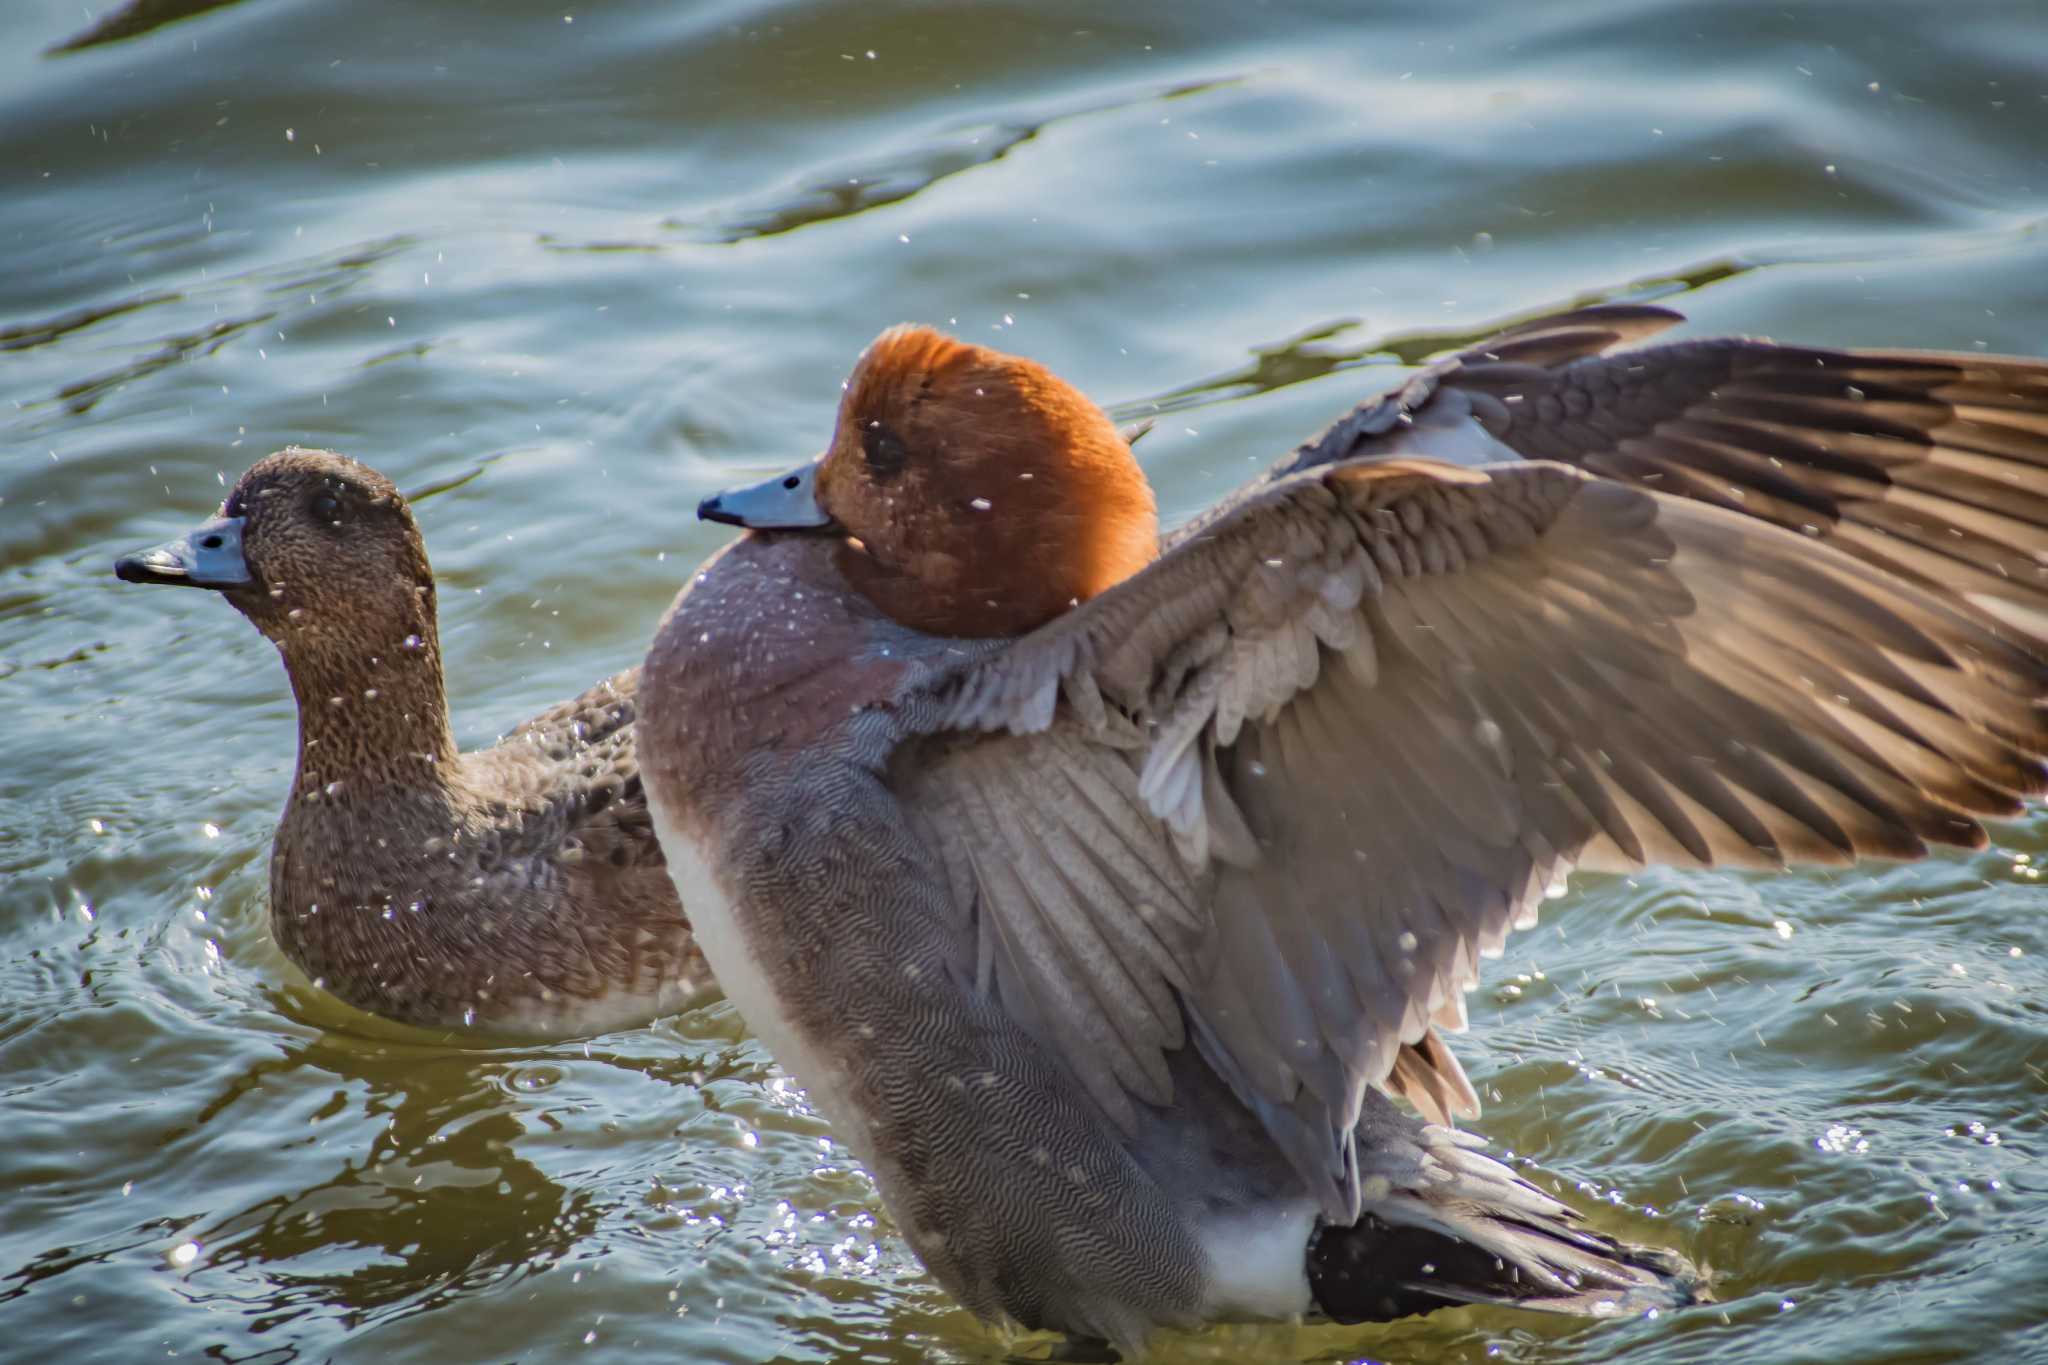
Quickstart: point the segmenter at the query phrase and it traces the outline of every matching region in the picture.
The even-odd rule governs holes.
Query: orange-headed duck
[[[1570,867],[1838,864],[1984,843],[1980,818],[2017,816],[2048,784],[2048,365],[1976,356],[1806,350],[1732,339],[1607,351],[1677,319],[1662,309],[1608,306],[1526,326],[1435,366],[1353,414],[1184,531],[1157,541],[1151,493],[1100,410],[1035,363],[909,327],[883,333],[854,368],[827,453],[784,477],[704,501],[700,515],[754,529],[701,568],[665,617],[644,667],[641,740],[654,823],[710,964],[748,1021],[865,1160],[907,1242],[974,1313],[1134,1345],[1154,1327],[1246,1318],[1380,1319],[1476,1300],[1585,1312],[1669,1301],[1686,1291],[1673,1261],[1612,1243],[1459,1134],[1397,1108],[1389,1089],[1436,1110],[1477,1108],[1431,1025],[1457,1026],[1477,969]]]
[[[543,712],[488,749],[459,753],[450,725],[436,624],[436,588],[421,536],[405,498],[376,470],[332,452],[291,448],[261,459],[239,480],[215,518],[167,544],[116,561],[124,580],[216,590],[278,647],[298,705],[300,751],[270,862],[272,932],[284,953],[318,985],[360,1009],[408,1024],[527,1036],[576,1036],[639,1023],[679,1008],[711,987],[651,829],[633,742],[639,669],[625,671]]]

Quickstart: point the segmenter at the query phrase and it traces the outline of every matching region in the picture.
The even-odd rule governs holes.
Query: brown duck
[[[240,479],[215,518],[161,546],[117,560],[122,580],[215,589],[278,647],[298,705],[300,753],[271,858],[271,926],[281,948],[316,984],[362,1010],[409,1024],[531,1036],[581,1035],[640,1023],[680,1007],[711,985],[651,829],[635,752],[636,667],[544,711],[489,748],[460,753],[451,730],[436,623],[436,588],[422,538],[407,502],[390,481],[364,464],[331,452],[290,447],[258,462]]]
[[[1622,304],[1531,323],[1426,369],[1175,533],[1159,536],[1152,490],[1099,408],[1041,365],[913,327],[885,331],[854,367],[823,457],[699,505],[700,516],[753,529],[689,576],[647,655],[640,731],[651,815],[707,956],[740,1013],[872,1173],[897,1227],[940,1282],[979,1315],[1139,1346],[1153,1328],[1238,1319],[1378,1320],[1474,1301],[1623,1314],[1684,1299],[1685,1267],[1610,1242],[1469,1139],[1396,1110],[1386,1090],[1474,1107],[1453,1058],[1403,1079],[1403,1048],[1463,1019],[1462,994],[1571,867],[1838,865],[1988,843],[1981,820],[2020,816],[2048,785],[2048,364],[1969,354],[1825,351],[1733,339],[1609,349],[1678,321],[1668,310]]]

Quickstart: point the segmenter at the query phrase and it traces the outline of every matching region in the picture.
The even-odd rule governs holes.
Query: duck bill
[[[794,470],[750,486],[721,492],[701,501],[697,510],[700,519],[754,529],[813,529],[834,526],[834,518],[822,508],[817,499],[817,479],[821,459],[810,461]]]
[[[152,548],[123,556],[115,561],[114,570],[119,578],[127,582],[195,587],[219,590],[250,585],[253,581],[243,550],[244,517],[215,517],[181,536]]]

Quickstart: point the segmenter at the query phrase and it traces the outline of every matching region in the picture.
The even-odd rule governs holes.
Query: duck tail
[[[1456,1304],[1491,1303],[1568,1313],[1631,1313],[1689,1303],[1699,1297],[1696,1276],[1676,1255],[1631,1247],[1583,1227],[1575,1211],[1480,1152],[1481,1138],[1403,1119],[1407,1131],[1390,1144],[1386,1132],[1358,1135],[1364,1202],[1360,1219],[1348,1226],[1321,1224],[1311,1238],[1308,1255],[1309,1280],[1317,1308],[1337,1322],[1387,1321]]]

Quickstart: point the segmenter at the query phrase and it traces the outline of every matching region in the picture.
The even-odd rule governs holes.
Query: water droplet
[[[970,505],[974,510],[981,511],[989,511],[992,507],[992,503],[988,498],[977,497],[970,500]]]
[[[1793,936],[1794,930],[1790,923],[1782,919],[1774,920],[1773,927],[1780,939],[1788,940]]]
[[[171,1249],[166,1258],[171,1266],[182,1269],[191,1265],[195,1262],[201,1250],[200,1244],[188,1241]]]

